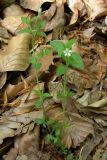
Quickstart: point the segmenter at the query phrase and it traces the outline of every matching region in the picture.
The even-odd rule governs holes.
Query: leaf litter
[[[62,106],[63,102],[57,97],[57,93],[61,90],[64,77],[58,78],[56,74],[56,69],[63,62],[55,55],[54,51],[50,50],[50,53],[41,59],[42,64],[39,77],[40,81],[39,86],[44,93],[47,89],[51,96],[44,101],[44,105],[49,119],[53,118],[58,122],[62,120],[70,125],[65,128],[63,123],[59,128],[61,133],[61,140],[73,155],[74,155],[75,159],[79,157],[83,160],[107,160],[107,92],[107,75],[106,71],[107,59],[107,15],[107,0],[67,0],[48,0],[30,1],[31,0],[16,1],[18,2],[6,0],[0,2],[0,10],[1,14],[0,25],[0,103],[0,155],[6,160],[19,160],[23,159],[40,160],[50,160],[48,159],[57,160],[67,160],[66,156],[62,156],[60,152],[45,142],[43,135],[44,133],[39,125],[34,124],[35,119],[43,117],[42,110],[35,108],[35,100],[39,97],[34,93],[35,87],[37,91],[35,72],[32,66],[29,62],[29,59],[31,55],[31,34],[17,34],[21,29],[26,28],[26,24],[22,24],[21,17],[31,17],[36,14],[41,6],[43,10],[42,20],[44,18],[46,22],[44,30],[46,32],[47,40],[37,37],[35,49],[38,53],[41,48],[50,48],[49,42],[54,39],[65,41],[76,38],[77,42],[74,47],[74,51],[78,51],[82,57],[84,62],[84,69],[80,70],[70,66],[67,73],[67,85],[74,94],[67,101],[67,114],[62,114]],[[12,142],[12,146],[10,145],[10,141]]]

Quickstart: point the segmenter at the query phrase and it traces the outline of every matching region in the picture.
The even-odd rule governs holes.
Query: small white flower
[[[72,51],[70,49],[66,48],[63,52],[65,56],[66,56],[70,57],[72,53]]]

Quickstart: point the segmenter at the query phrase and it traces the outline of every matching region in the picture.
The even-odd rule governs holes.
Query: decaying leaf
[[[78,71],[71,69],[69,69],[67,75],[67,80],[70,84],[74,85],[75,89],[76,91],[77,89],[78,95],[82,95],[84,91],[84,89],[86,89],[94,87],[97,82],[98,84],[98,82],[95,76],[93,75],[95,74],[89,73],[89,69],[88,71],[85,72],[87,73],[82,73]]]
[[[5,115],[1,117],[0,122],[0,131],[1,129],[0,136],[0,144],[2,144],[3,140],[8,137],[14,137],[16,135],[22,134],[23,132],[26,133],[29,129],[30,125],[31,122],[37,118],[41,118],[43,116],[42,111],[33,111],[35,112],[31,112],[20,115],[14,116],[10,115],[10,112],[9,114],[8,112],[9,115]],[[27,128],[26,132],[23,130],[24,126],[27,126],[25,125],[29,124]]]
[[[92,21],[96,18],[106,15],[107,15],[107,4],[106,0],[93,0],[95,1],[91,0],[83,0],[84,3],[87,9],[88,13],[88,14],[90,21]]]
[[[102,138],[102,136],[97,134],[97,136],[96,134],[94,138],[93,136],[93,138],[88,140],[85,144],[82,150],[81,156],[83,160],[87,160],[87,159],[89,155],[97,145],[101,142]]]
[[[29,46],[31,42],[31,35],[27,34],[21,34],[16,36],[11,39],[8,45],[5,49],[5,50],[0,53],[0,70],[1,72],[12,71],[22,71],[26,70],[29,65],[29,55],[30,57],[29,50]]]

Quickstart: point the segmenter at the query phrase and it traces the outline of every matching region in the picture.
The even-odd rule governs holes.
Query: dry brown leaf
[[[106,0],[83,0],[84,3],[87,9],[88,14],[90,22],[91,20],[92,22],[95,18],[100,17],[106,15],[107,15],[107,4]]]
[[[26,92],[24,81],[20,82],[17,82],[19,83],[15,85],[9,84],[6,86],[5,91],[7,94],[8,100],[10,100],[14,98],[19,95],[21,95],[21,94]],[[36,80],[35,75],[30,75],[32,76],[27,77],[25,80],[28,85],[29,86],[33,86],[34,85]]]
[[[84,9],[84,2],[83,4],[82,0],[68,0],[68,5],[71,10],[72,10],[73,14],[72,18],[71,19],[70,24],[73,24],[77,22],[79,15],[79,11],[85,10]]]
[[[53,17],[55,13],[57,8],[55,3],[53,3],[49,9],[45,11],[44,16],[47,21],[50,21]]]
[[[9,113],[4,112],[6,113],[1,117],[0,122],[0,144],[2,144],[3,140],[6,138],[11,137],[15,137],[13,136],[18,135],[24,133],[25,133],[29,130],[30,124],[31,122],[37,118],[42,118],[43,114],[42,111],[36,111],[27,113],[21,115],[13,116]],[[26,132],[22,129],[26,126],[27,126]],[[31,129],[33,129],[32,126]]]
[[[37,126],[33,128],[35,129],[29,133],[27,133],[17,138],[16,137],[15,146],[18,150],[20,155],[30,155],[31,153],[32,151],[32,153],[37,151],[39,148],[39,144],[40,132],[40,128],[41,127]]]
[[[107,47],[101,44],[95,43],[94,45],[93,43],[93,48],[97,53],[100,57],[101,61],[105,63],[106,65],[107,63]],[[104,65],[103,64],[103,66],[104,66]]]
[[[45,30],[46,31],[50,31],[55,28],[59,26],[60,28],[63,24],[64,26],[65,21],[64,16],[64,6],[62,3],[59,7],[58,5],[54,16],[51,20],[46,23],[44,31]]]
[[[69,148],[71,147],[76,148],[78,145],[79,147],[81,143],[85,141],[85,140],[89,134],[94,134],[94,130],[92,122],[82,117],[77,114],[71,114],[70,117],[71,122],[70,123],[70,127],[64,129],[62,137],[63,137],[63,141],[65,145]]]
[[[38,11],[42,5],[43,3],[48,2],[55,2],[55,0],[37,0],[39,1],[31,0],[22,0],[24,1],[20,1],[20,5],[25,8],[28,9],[35,11]]]
[[[92,72],[89,72],[89,70],[86,70],[86,73],[82,73],[82,72],[71,69],[69,69],[67,75],[67,80],[70,84],[74,85],[75,89],[76,88],[78,95],[82,95],[84,93],[84,89],[86,89],[94,87],[97,82],[98,84],[98,82],[95,76]]]
[[[40,63],[42,64],[40,70],[40,72],[45,72],[50,68],[48,67],[52,64],[54,57],[52,53],[52,51],[49,51],[51,52],[47,55],[45,55],[42,59],[41,57]]]
[[[38,90],[38,85],[34,86],[33,88],[29,89],[29,91],[28,92],[23,94],[23,95],[18,98],[19,102],[19,106],[18,104],[14,110],[13,110],[12,114],[15,115],[26,113],[31,112],[33,109],[34,111],[35,103],[35,102],[38,97],[36,94],[35,92],[34,94],[34,90]],[[39,86],[41,90],[44,90],[44,83],[40,83]],[[14,101],[13,102],[14,104]]]
[[[81,157],[83,160],[87,160],[87,159],[89,155],[94,149],[101,141],[102,139],[101,135],[97,135],[99,134],[96,135],[87,141],[86,141],[85,145],[84,145],[82,150]]]
[[[16,160],[18,152],[19,151],[15,148],[14,148],[10,149],[10,150],[5,157],[4,160]]]
[[[18,28],[21,24],[22,23],[21,18],[23,16],[10,16],[5,18],[1,21],[1,25],[7,29],[10,33],[15,34]]]
[[[31,42],[31,35],[27,34],[21,34],[16,36],[11,39],[8,45],[2,53],[1,51],[0,58],[0,70],[1,72],[12,71],[22,71],[26,70],[29,65],[29,55],[30,57],[29,50],[29,46]]]
[[[5,17],[14,16],[22,16],[24,14],[24,10],[18,5],[17,4],[13,4],[3,10],[4,19]]]
[[[6,81],[7,77],[7,72],[3,72],[5,73],[0,73],[0,89],[3,87]]]

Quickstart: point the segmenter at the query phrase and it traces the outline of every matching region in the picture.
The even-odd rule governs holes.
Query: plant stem
[[[64,73],[64,78],[63,91],[63,110],[65,113],[66,109],[67,99],[67,94],[66,96],[67,92],[67,74],[69,63],[68,64],[69,60],[67,56],[66,61],[66,69],[67,67],[65,74]]]
[[[39,93],[39,97],[42,101],[42,109],[43,113],[43,117],[46,121],[46,113],[45,108],[43,104],[43,93],[40,88],[39,83],[39,75],[37,70],[35,70],[36,81],[37,83]],[[33,35],[33,31],[32,34],[32,54],[36,53],[35,52],[34,50],[35,42],[35,36]]]

